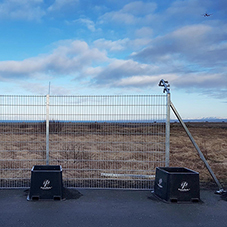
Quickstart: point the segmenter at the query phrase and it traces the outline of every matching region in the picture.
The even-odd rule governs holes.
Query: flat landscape
[[[227,122],[220,122],[216,123],[212,122],[185,122],[188,128],[207,161],[218,179],[222,184],[226,185],[227,181]],[[187,167],[194,170],[199,172],[200,176],[200,181],[208,183],[213,181],[209,173],[204,164],[201,160],[196,150],[192,144],[182,126],[178,123],[171,123],[170,149],[170,166],[180,166]]]
[[[85,181],[87,187],[90,184],[100,187],[117,187],[116,182],[122,185],[119,187],[137,187],[150,187],[150,181],[155,172],[155,168],[159,166],[164,166],[165,162],[165,124],[161,123],[95,123],[67,123],[51,122],[50,127],[49,143],[51,164],[58,165],[62,165],[64,171],[63,175],[70,186],[83,186]],[[23,181],[18,186],[28,186],[30,177],[30,171],[33,165],[45,165],[46,159],[46,132],[45,123],[2,123],[0,126],[0,170],[1,186],[11,185],[13,181]],[[214,123],[208,122],[186,122],[186,124],[215,174],[221,183],[227,185],[227,122]],[[214,182],[205,166],[182,127],[179,123],[171,123],[170,148],[170,166],[181,167],[186,167],[199,172],[201,183],[207,184]],[[124,181],[130,182],[129,185],[124,185]]]

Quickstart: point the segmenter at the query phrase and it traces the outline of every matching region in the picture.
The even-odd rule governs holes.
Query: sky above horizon
[[[226,13],[227,5],[227,0],[174,0],[170,1],[162,0],[151,1],[105,0],[0,0],[0,83],[1,95],[47,95],[50,81],[50,95],[127,95],[162,94],[163,88],[157,86],[161,79],[169,81],[171,92],[171,99],[183,118],[189,119],[214,117],[219,118],[227,118],[227,17]],[[204,17],[205,13],[212,14],[208,17]]]

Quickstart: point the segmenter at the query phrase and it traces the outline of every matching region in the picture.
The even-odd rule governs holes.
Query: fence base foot
[[[59,200],[63,199],[63,193],[62,172],[62,167],[57,165],[40,165],[38,166],[33,166],[32,170],[31,171],[31,185],[29,193],[28,200],[35,200],[48,199]]]
[[[173,202],[171,203],[182,202],[196,202],[200,201],[200,194],[199,175],[198,173],[192,170],[186,168],[176,167],[160,167],[156,168],[156,174],[154,188],[154,194],[158,197],[163,200]]]

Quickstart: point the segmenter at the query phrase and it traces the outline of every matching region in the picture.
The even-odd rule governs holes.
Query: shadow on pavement
[[[79,190],[66,188],[64,186],[63,191],[63,200],[79,199],[82,196],[84,195],[82,194],[78,191]],[[26,198],[29,194],[29,189],[25,189],[27,190],[24,190],[24,196],[26,196]]]

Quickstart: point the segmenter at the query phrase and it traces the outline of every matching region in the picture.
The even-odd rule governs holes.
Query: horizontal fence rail
[[[64,186],[69,187],[102,188],[143,189],[148,189],[152,187],[156,167],[165,165],[166,129],[166,95],[98,96],[51,96],[0,96],[0,187],[29,187],[31,169],[33,165],[62,165]]]

